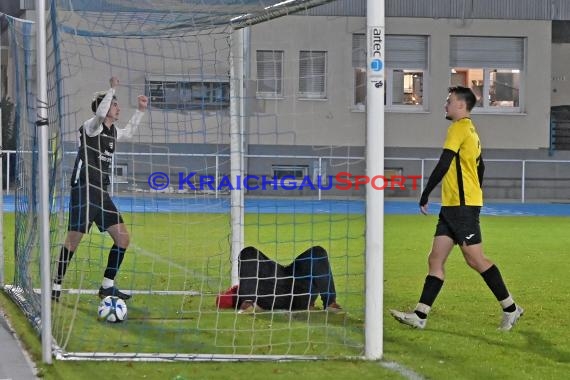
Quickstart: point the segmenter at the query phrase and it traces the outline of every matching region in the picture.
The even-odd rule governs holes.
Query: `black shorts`
[[[481,207],[477,206],[442,206],[439,215],[438,223],[436,227],[435,236],[449,236],[457,245],[472,245],[481,243],[482,239],[479,220],[479,216]]]
[[[112,226],[123,222],[122,217],[116,207],[107,191],[98,187],[80,184],[72,186],[69,207],[69,216],[68,231],[75,231],[84,233],[88,232],[94,221],[101,232],[105,231]]]

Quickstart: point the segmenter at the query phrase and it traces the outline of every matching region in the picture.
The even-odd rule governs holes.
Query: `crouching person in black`
[[[236,306],[240,312],[248,312],[279,309],[284,310],[314,310],[316,298],[320,296],[324,309],[331,312],[339,312],[343,310],[336,302],[336,292],[333,277],[326,250],[319,246],[315,246],[300,254],[291,264],[284,266],[273,261],[255,247],[246,247],[240,252],[239,261],[239,285],[237,292]]]

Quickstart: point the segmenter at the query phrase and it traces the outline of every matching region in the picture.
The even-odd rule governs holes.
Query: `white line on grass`
[[[383,367],[390,370],[394,371],[401,375],[407,379],[412,380],[424,380],[424,377],[410,369],[405,367],[398,363],[392,361],[388,362],[382,361],[378,363]]]
[[[197,291],[185,291],[165,290],[161,291],[155,290],[141,290],[123,289],[130,294],[159,295],[180,295],[195,296],[202,295],[202,293]],[[90,295],[98,294],[98,290],[90,289],[64,288],[61,290],[69,294]],[[34,293],[41,294],[41,288],[34,288]]]

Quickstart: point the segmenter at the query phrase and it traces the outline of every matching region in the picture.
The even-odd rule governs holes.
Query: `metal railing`
[[[485,177],[486,193],[492,188],[501,188],[509,193],[515,192],[518,196],[492,197],[487,198],[498,198],[518,200],[523,204],[527,199],[527,194],[529,190],[529,183],[540,184],[540,189],[557,189],[563,194],[556,199],[570,199],[570,187],[566,185],[565,180],[570,185],[570,160],[532,159],[485,159],[486,169]],[[138,157],[162,157],[168,162],[171,158],[202,159],[212,159],[210,173],[216,181],[213,192],[216,197],[220,195],[217,189],[220,176],[229,172],[229,154],[213,153],[206,154],[200,153],[157,153],[115,152],[115,157],[112,163],[112,173],[115,173],[116,162],[126,157],[136,161]],[[272,160],[278,162],[282,160],[296,160],[313,163],[313,174],[320,175],[326,173],[327,162],[336,160],[340,162],[345,161],[364,162],[364,156],[291,155],[259,155],[252,154],[243,156],[248,160]],[[419,187],[418,192],[413,194],[414,198],[423,191],[424,183],[431,172],[430,163],[433,167],[439,158],[393,157],[385,157],[385,169],[406,167],[406,173],[421,176],[422,180],[418,181]],[[2,151],[6,168],[6,187],[3,193],[10,194],[13,190],[13,172],[12,167],[16,153],[13,149]],[[141,170],[138,174],[132,166],[128,177],[133,183],[138,179],[148,177],[151,172],[147,170]],[[113,175],[111,179],[110,193],[114,193],[118,187],[117,177]],[[64,152],[64,156],[71,155],[75,157],[76,151]],[[322,199],[322,190],[317,187],[318,199]],[[529,175],[529,168],[532,164],[541,168],[535,167]],[[535,186],[530,188],[536,192],[542,191]],[[533,198],[550,199],[554,197],[545,196]],[[68,165],[74,161],[70,158]],[[504,165],[511,167],[505,170]],[[249,164],[250,168],[256,166]]]

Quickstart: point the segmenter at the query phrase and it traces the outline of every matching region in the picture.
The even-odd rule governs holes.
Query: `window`
[[[274,98],[283,96],[283,91],[282,87],[283,81],[283,61],[284,51],[273,51],[259,50],[256,52],[257,70],[257,98]]]
[[[114,165],[113,174],[113,182],[116,183],[128,183],[128,165],[126,164],[116,164]]]
[[[400,35],[387,35],[385,48],[386,52],[385,87],[385,103],[387,110],[424,110],[427,106],[423,95],[425,91],[425,78],[428,67],[428,36]],[[353,34],[353,46],[352,63],[354,74],[354,107],[358,110],[364,110],[366,95],[366,34]]]
[[[366,40],[366,34],[352,34],[352,64],[354,75],[354,101],[353,105],[359,110],[364,111],[366,102],[366,91],[367,93],[366,82],[367,73],[366,69],[367,65]]]
[[[293,177],[298,179],[303,178],[308,175],[308,171],[309,165],[272,165],[273,176],[279,179],[283,178],[285,176]]]
[[[229,105],[230,90],[229,79],[211,78],[212,79],[200,78],[194,80],[186,78],[173,78],[167,77],[163,79],[147,79],[146,84],[147,96],[149,97],[151,107],[169,110],[216,110],[227,109]]]
[[[410,106],[421,109],[423,107],[417,107],[423,105],[423,86],[424,76],[423,71],[408,70],[400,69],[390,70],[388,77],[387,83],[392,83],[391,89],[392,91],[387,93],[387,103],[394,107],[398,106]]]
[[[322,99],[326,98],[326,51],[300,51],[299,70],[299,96],[303,98],[311,98]]]
[[[522,91],[521,74],[524,68],[524,50],[525,42],[524,38],[512,37],[474,37],[452,36],[450,42],[450,61],[451,73],[450,82],[452,86],[463,86],[470,87],[478,98],[474,112],[521,112],[521,99]]]

